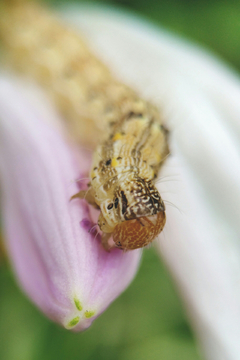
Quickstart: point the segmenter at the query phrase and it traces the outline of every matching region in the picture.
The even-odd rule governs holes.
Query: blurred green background
[[[6,260],[0,258],[0,360],[69,360],[175,360],[201,360],[194,338],[172,280],[167,270],[153,249],[144,250],[143,260],[139,273],[131,285],[86,332],[75,334],[61,328],[47,320],[28,300],[19,290],[14,280]],[[110,0],[106,2],[94,0],[95,3],[100,3],[116,5],[135,12],[155,23],[161,25],[175,33],[194,41],[210,49],[235,67],[240,69],[240,2],[220,0],[205,1],[173,0],[166,1],[144,0]],[[50,1],[56,5],[60,1],[54,0]]]

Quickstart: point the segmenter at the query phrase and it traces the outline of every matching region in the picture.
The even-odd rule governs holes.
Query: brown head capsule
[[[118,248],[125,250],[131,250],[140,248],[145,246],[152,242],[161,231],[162,231],[166,221],[166,216],[164,211],[150,217],[143,217],[128,221],[126,221],[116,226],[113,232],[113,238],[114,242]]]

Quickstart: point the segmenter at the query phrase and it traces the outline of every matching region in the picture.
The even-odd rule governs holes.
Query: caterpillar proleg
[[[93,55],[79,35],[63,23],[47,9],[33,1],[4,1],[1,6],[0,39],[3,50],[5,63],[20,73],[28,75],[45,87],[66,119],[67,124],[76,138],[88,145],[95,146],[88,191],[81,191],[72,197],[84,198],[92,205],[100,209],[98,224],[102,234],[102,243],[105,249],[109,249],[108,239],[112,236],[116,247],[126,250],[141,248],[152,242],[163,229],[166,219],[164,203],[154,183],[160,168],[169,152],[167,140],[167,131],[163,124],[158,109],[147,101],[140,98],[137,93],[114,78],[106,66]]]

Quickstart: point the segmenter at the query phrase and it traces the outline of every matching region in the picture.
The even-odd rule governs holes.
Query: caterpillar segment
[[[93,55],[79,34],[60,21],[56,16],[35,1],[14,1],[6,1],[1,4],[0,39],[4,55],[2,59],[7,67],[34,79],[45,88],[66,120],[66,125],[76,142],[95,148],[88,190],[74,194],[72,198],[85,198],[91,205],[100,209],[98,224],[102,234],[102,243],[105,249],[109,250],[109,239],[112,238],[116,247],[125,250],[131,250],[147,246],[163,230],[166,220],[164,203],[154,183],[160,168],[169,153],[167,138],[168,132],[162,123],[161,117],[157,108],[139,97],[137,93],[114,78],[108,68]]]

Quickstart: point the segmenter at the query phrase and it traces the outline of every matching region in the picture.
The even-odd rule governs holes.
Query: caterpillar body
[[[102,234],[102,243],[105,249],[109,249],[108,241],[111,235],[116,246],[121,249],[128,250],[135,249],[148,245],[162,230],[166,222],[165,207],[160,195],[154,184],[159,170],[169,152],[167,140],[167,131],[163,125],[158,110],[150,103],[142,99],[132,90],[125,85],[113,78],[109,70],[92,54],[79,35],[60,22],[56,17],[35,2],[22,1],[18,2],[6,2],[2,6],[0,24],[0,38],[5,57],[5,63],[20,72],[31,76],[45,87],[66,119],[69,128],[80,141],[96,147],[94,154],[89,187],[88,191],[81,191],[72,198],[85,197],[90,204],[100,209],[98,224]]]

